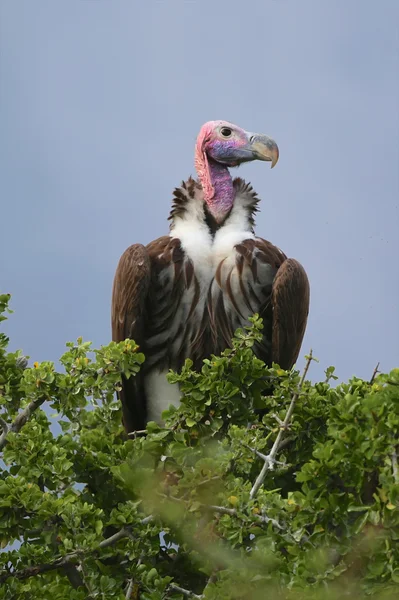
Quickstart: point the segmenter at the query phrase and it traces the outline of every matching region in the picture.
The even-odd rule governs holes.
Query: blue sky
[[[247,0],[156,1],[112,0],[5,0],[0,3],[0,101],[1,291],[12,293],[14,314],[6,326],[14,348],[21,348],[35,360],[58,360],[66,341],[82,336],[98,346],[110,340],[109,312],[112,281],[118,258],[130,243],[147,242],[167,232],[172,189],[193,172],[193,147],[198,130],[206,120],[227,119],[249,130],[273,135],[280,147],[280,162],[272,172],[263,162],[242,166],[238,173],[253,184],[262,199],[256,232],[304,263],[312,285],[310,317],[300,361],[311,346],[321,365],[312,368],[312,377],[322,377],[323,370],[332,363],[343,380],[354,374],[369,378],[378,360],[385,371],[399,365],[399,36],[399,3],[395,0],[374,1],[368,0]]]

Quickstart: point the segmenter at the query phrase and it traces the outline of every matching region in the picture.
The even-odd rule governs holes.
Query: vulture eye
[[[220,131],[222,136],[226,138],[228,138],[232,135],[232,131],[231,129],[227,127],[223,127]]]

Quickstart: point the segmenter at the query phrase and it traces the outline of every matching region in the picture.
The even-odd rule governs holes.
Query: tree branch
[[[3,429],[2,435],[0,437],[0,451],[4,448],[7,443],[7,436],[9,432],[18,433],[25,424],[29,419],[35,410],[36,411],[46,400],[50,399],[47,397],[42,397],[32,401],[26,406],[24,410],[19,413],[11,425],[9,427],[2,419],[0,423]],[[5,423],[6,427],[5,429],[3,423]]]
[[[397,485],[399,482],[399,476],[398,459],[398,455],[396,449],[395,450],[391,456],[392,468],[394,480]]]
[[[226,514],[232,516],[243,519],[239,513],[236,509],[227,507],[214,505],[200,504],[200,508],[222,514]],[[254,513],[253,516],[253,523],[258,522],[267,523],[271,522],[280,530],[284,529],[276,520],[265,515],[261,515]],[[181,498],[179,498],[172,496],[159,493],[158,495],[168,500],[171,500],[175,502],[182,503],[186,502]],[[248,520],[252,518],[248,516]]]
[[[134,438],[141,436],[147,435],[148,433],[149,432],[145,429],[143,430],[135,430],[128,433],[127,435]]]
[[[130,599],[133,592],[134,584],[134,580],[135,579],[131,578],[128,583],[125,596],[126,600],[128,600]]]
[[[276,439],[269,454],[264,457],[264,465],[253,486],[250,493],[250,498],[253,499],[262,485],[268,471],[273,470],[275,462],[275,458],[279,450],[285,432],[289,427],[295,406],[297,400],[299,396],[313,357],[312,350],[310,350],[302,377],[299,383],[298,389],[293,396],[285,418],[281,425]]]
[[[179,593],[188,598],[192,598],[197,600],[201,600],[205,597],[203,595],[199,595],[189,590],[182,588],[179,586],[173,583],[172,582],[169,586],[169,591],[173,591]]]
[[[59,558],[50,563],[40,565],[36,565],[17,571],[3,571],[0,575],[0,584],[5,582],[8,578],[13,577],[22,580],[29,578],[36,575],[45,573],[54,570],[67,567],[68,565],[73,564],[76,559],[80,559],[84,556],[95,555],[102,549],[115,544],[120,540],[126,537],[130,537],[132,534],[132,527],[124,527],[116,533],[100,542],[97,547],[89,550],[77,550]],[[153,516],[151,515],[142,519],[139,523],[143,526],[153,520]]]
[[[215,512],[222,514],[227,514],[231,516],[235,516],[239,518],[240,516],[236,509],[219,506],[212,505],[208,506],[204,505],[203,506],[210,509]],[[258,521],[262,523],[266,523],[266,524],[270,522],[274,525],[279,529],[282,530],[284,529],[277,520],[274,519],[265,515],[261,515],[254,513],[253,516],[254,521]]]
[[[9,429],[8,424],[1,416],[0,418],[0,425],[2,429],[2,434],[0,439],[6,436],[8,432]]]
[[[371,383],[372,385],[374,381],[376,376],[379,372],[379,368],[380,362],[378,362],[374,370],[371,378],[369,382],[371,386]]]
[[[127,434],[129,437],[133,437],[134,439],[137,437],[148,435],[149,432],[145,429],[143,430],[136,430],[132,431]],[[163,431],[173,431],[177,428],[175,426],[171,428],[162,428]],[[185,433],[188,430],[184,429],[179,429],[179,432]]]

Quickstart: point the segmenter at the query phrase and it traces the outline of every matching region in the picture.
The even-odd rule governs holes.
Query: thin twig
[[[281,530],[285,529],[277,520],[272,518],[265,515],[264,514],[260,515],[255,514],[254,517],[261,522],[266,524],[270,522],[271,523],[277,528]]]
[[[391,455],[392,467],[393,475],[395,483],[398,484],[399,482],[399,474],[398,459],[398,455],[396,449],[395,450]]]
[[[312,350],[310,350],[305,367],[304,371],[299,383],[298,389],[293,396],[285,418],[280,428],[276,439],[269,454],[265,457],[263,466],[250,492],[250,498],[253,499],[262,485],[268,471],[274,469],[275,458],[279,450],[285,432],[290,424],[296,402],[299,396],[313,357]]]
[[[131,597],[133,590],[134,584],[134,580],[132,577],[129,581],[125,597],[127,599],[125,600],[129,600]]]
[[[232,516],[237,516],[237,512],[235,509],[226,507],[213,505],[206,506],[207,509],[208,507],[211,511],[216,512],[222,514],[226,514]]]
[[[169,590],[175,592],[179,593],[188,598],[193,598],[197,600],[201,600],[205,597],[203,595],[199,595],[189,590],[182,588],[179,586],[173,583],[172,582],[169,586]]]
[[[126,600],[128,600],[131,598],[132,594],[138,586],[135,582],[133,576],[132,578],[128,580],[128,583],[125,596]],[[137,567],[142,563],[142,559],[144,555],[143,552],[142,554],[138,560],[136,566]],[[136,593],[135,596],[136,598]]]
[[[96,595],[91,586],[86,569],[85,568],[84,561],[80,561],[82,562],[79,562],[80,571],[81,571],[84,584],[84,586],[87,590],[88,591],[88,595],[85,600],[94,600],[94,599]]]
[[[1,437],[6,436],[8,432],[9,426],[8,428],[8,424],[1,416],[0,419],[0,424],[2,429],[2,433]]]
[[[244,443],[242,443],[242,445],[252,452],[253,452],[260,458],[265,461],[269,461],[269,455],[266,455],[261,452],[255,448],[253,448]],[[287,463],[282,462],[275,460],[274,459],[274,464],[277,464],[283,466],[288,466]],[[281,442],[280,447],[281,448],[282,447],[282,443]],[[291,440],[294,438],[290,438]]]
[[[222,514],[226,514],[240,518],[240,516],[236,509],[213,505],[207,506],[203,505],[215,512]],[[270,522],[274,525],[280,530],[284,529],[277,520],[274,519],[265,515],[261,515],[254,513],[252,517],[254,521],[258,521],[266,524]]]
[[[18,433],[25,424],[29,419],[35,410],[36,411],[46,400],[50,399],[47,397],[42,397],[32,401],[26,406],[24,410],[19,413],[11,425],[5,429],[3,427],[3,432],[0,438],[0,450],[2,450],[7,443],[7,436],[9,432]]]
[[[369,383],[371,384],[369,385],[373,384],[374,381],[376,376],[379,372],[379,368],[380,362],[378,362],[374,370],[371,378]]]
[[[221,514],[225,514],[236,517],[243,520],[243,516],[239,514],[236,509],[227,507],[214,505],[200,504],[200,508],[206,510],[210,510]],[[284,529],[276,520],[265,515],[254,514],[252,515],[254,524],[257,520],[259,522],[266,523],[270,522],[274,524],[278,529]],[[158,495],[168,500],[174,501],[180,503],[185,503],[184,499],[160,493]],[[245,517],[246,519],[250,519],[252,517]]]
[[[147,435],[149,432],[145,429],[143,430],[135,430],[131,432],[130,431],[127,435],[134,438]],[[171,428],[163,428],[164,432],[165,430],[170,431],[174,431],[175,427]],[[189,430],[185,429],[179,429],[179,432],[185,433]]]
[[[135,437],[133,438],[143,435],[145,435],[149,432],[145,429],[143,430],[135,430],[131,432],[128,433],[128,436]]]
[[[50,563],[32,566],[22,570],[13,572],[7,571],[3,571],[0,575],[0,584],[7,580],[10,577],[14,577],[20,580],[23,580],[39,574],[65,567],[83,556],[91,555],[95,555],[101,550],[115,544],[122,539],[130,536],[132,532],[130,527],[124,527],[116,533],[100,542],[97,547],[89,550],[77,550],[57,559]],[[148,524],[154,517],[151,515],[142,519],[139,524],[143,525]]]

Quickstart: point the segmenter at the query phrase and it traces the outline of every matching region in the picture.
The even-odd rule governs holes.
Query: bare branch
[[[250,497],[251,499],[255,497],[259,489],[262,485],[268,471],[273,469],[276,462],[275,457],[280,449],[280,445],[283,439],[284,433],[288,428],[291,422],[292,417],[296,402],[299,396],[313,357],[312,350],[310,350],[304,370],[303,374],[299,383],[298,389],[293,396],[285,418],[281,425],[276,439],[269,454],[264,457],[264,465],[253,486],[250,493]]]
[[[261,522],[266,524],[270,522],[271,523],[277,528],[281,530],[285,529],[277,520],[270,517],[264,514],[260,515],[255,514],[254,517]]]
[[[226,507],[213,505],[206,506],[206,508],[208,508],[213,511],[222,514],[227,514],[231,516],[237,516],[237,512],[235,509]]]
[[[86,589],[88,593],[86,600],[94,600],[95,596],[96,596],[95,592],[93,592],[86,569],[85,568],[84,561],[80,561],[78,569],[79,569],[82,575],[83,584]],[[69,568],[75,566],[70,564],[71,565],[68,565]],[[65,571],[66,567],[64,567]]]
[[[239,514],[236,509],[222,506],[214,505],[200,504],[200,508],[222,514],[225,514],[239,518],[243,521],[243,516]],[[269,522],[273,523],[276,527],[280,529],[284,529],[276,520],[265,515],[261,515],[254,513],[254,514],[244,518],[249,520],[252,518],[254,523],[257,522],[267,523]],[[180,503],[185,503],[184,499],[160,493],[158,495],[168,500],[174,501]]]
[[[117,543],[121,539],[132,536],[132,531],[131,527],[124,527],[115,534],[105,539],[95,548],[88,550],[77,550],[59,558],[49,564],[35,565],[19,571],[12,572],[7,570],[0,573],[0,584],[5,582],[8,578],[13,577],[22,580],[29,578],[36,575],[61,568],[64,568],[85,556],[90,555],[95,555],[102,549]],[[149,515],[141,520],[139,524],[144,525],[153,520],[153,516]]]
[[[0,425],[2,429],[2,432],[1,439],[4,435],[4,438],[7,434],[9,429],[8,424],[1,416],[0,419]]]
[[[378,362],[374,370],[371,378],[369,383],[372,384],[373,384],[374,381],[376,376],[379,372],[379,368],[380,362]]]
[[[4,448],[7,443],[7,436],[9,432],[18,433],[25,424],[29,419],[35,410],[36,411],[46,400],[50,399],[47,397],[42,397],[32,401],[26,406],[24,410],[19,413],[11,425],[5,430],[2,423],[3,432],[0,438],[0,451]]]
[[[270,459],[270,455],[266,455],[261,452],[255,448],[253,448],[244,443],[241,444],[248,449],[252,452],[253,452],[260,458],[265,461],[271,460]],[[277,464],[283,466],[288,466],[287,463],[274,460],[274,464]],[[294,438],[290,437],[292,438],[286,438],[290,441]],[[283,441],[280,445],[280,449],[283,445]]]
[[[149,432],[145,429],[143,430],[135,430],[126,434],[130,437],[133,437],[134,439],[138,437],[147,435]],[[175,426],[171,428],[163,428],[163,430],[173,431],[177,428]],[[185,433],[188,431],[185,429],[180,429],[179,427],[179,432]]]
[[[208,506],[204,505],[203,506],[208,508],[215,512],[222,514],[227,514],[232,516],[241,517],[235,509],[221,506],[212,505]],[[254,513],[252,516],[254,521],[258,521],[263,523],[267,523],[271,522],[274,525],[280,530],[284,529],[278,522],[278,521],[265,515],[261,515]]]
[[[168,589],[175,592],[179,593],[188,598],[192,598],[197,600],[201,600],[205,597],[203,595],[199,595],[189,590],[182,588],[179,586],[175,584],[171,583]]]
[[[398,484],[399,482],[399,474],[398,459],[398,455],[396,449],[395,450],[391,456],[392,466],[393,476],[396,484]]]
[[[275,419],[278,424],[280,428],[289,429],[290,425],[290,423],[289,422],[286,426],[285,423],[285,422],[281,420],[277,414],[273,413],[271,416]]]
[[[135,438],[137,437],[146,435],[149,432],[145,429],[143,430],[136,430],[128,433],[128,436],[131,437]]]
[[[132,577],[129,581],[125,596],[126,600],[129,600],[131,597],[133,590],[134,585],[134,581]]]

